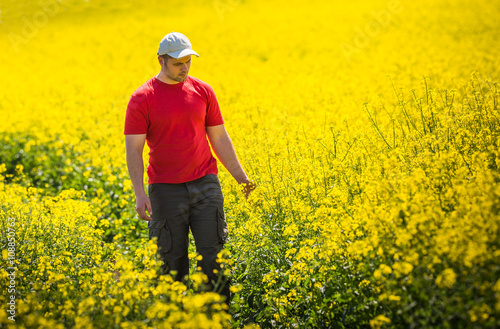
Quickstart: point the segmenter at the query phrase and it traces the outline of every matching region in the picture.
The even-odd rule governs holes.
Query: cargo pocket
[[[148,223],[149,233],[149,239],[156,237],[157,239],[158,251],[161,253],[166,253],[170,251],[172,244],[171,233],[165,220],[153,220]]]
[[[228,235],[228,227],[225,218],[225,214],[223,210],[219,208],[218,208],[217,212],[218,222],[218,229],[219,241],[223,244],[227,243]]]

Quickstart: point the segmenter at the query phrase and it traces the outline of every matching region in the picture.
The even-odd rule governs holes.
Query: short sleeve
[[[134,134],[146,134],[148,130],[149,122],[148,112],[147,97],[143,94],[138,94],[134,93],[131,97],[128,104],[126,113],[125,122],[124,135]]]
[[[219,106],[215,93],[211,87],[207,86],[208,101],[207,102],[207,113],[206,117],[205,126],[215,126],[224,124],[224,122]]]

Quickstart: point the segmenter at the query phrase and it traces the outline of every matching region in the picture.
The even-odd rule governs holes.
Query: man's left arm
[[[237,157],[233,144],[223,124],[222,125],[212,126],[207,126],[206,129],[208,138],[213,149],[219,160],[239,184],[244,184],[244,192],[247,198],[252,190],[256,187],[249,179],[241,165]]]

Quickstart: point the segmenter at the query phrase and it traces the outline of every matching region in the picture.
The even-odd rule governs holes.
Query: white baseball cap
[[[158,55],[162,55],[166,54],[177,59],[190,55],[200,56],[192,49],[191,43],[188,38],[184,35],[180,33],[176,32],[172,32],[164,36],[159,45]]]

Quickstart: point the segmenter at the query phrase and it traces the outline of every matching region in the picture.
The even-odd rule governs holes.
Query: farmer
[[[190,228],[194,238],[197,252],[203,258],[197,263],[208,277],[212,288],[217,283],[220,266],[215,260],[227,239],[228,231],[223,208],[223,197],[218,176],[217,163],[211,152],[207,137],[217,157],[238,183],[242,185],[246,198],[255,187],[250,181],[238,160],[230,138],[224,127],[224,123],[214,91],[207,83],[188,75],[193,55],[200,57],[192,48],[189,39],[181,33],[173,32],[168,34],[161,40],[157,54],[161,70],[159,74],[147,81],[132,94],[127,107],[124,130],[127,155],[127,163],[136,198],[136,211],[141,219],[148,221],[149,239],[156,237],[164,273],[175,271],[175,279],[179,281],[185,279],[189,272],[188,245],[188,233]],[[149,145],[148,186],[148,198],[143,185],[144,168],[142,155],[145,142]],[[221,293],[229,304],[229,284],[224,284]]]

